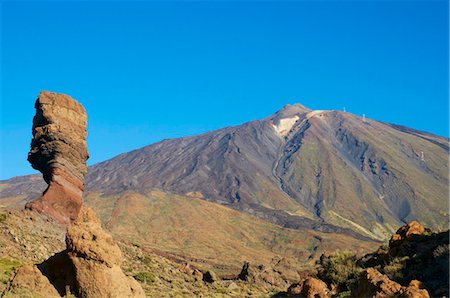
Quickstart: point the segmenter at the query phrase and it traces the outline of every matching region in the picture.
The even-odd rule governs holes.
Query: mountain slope
[[[86,204],[94,209],[102,220],[108,230],[118,239],[126,240],[139,246],[155,249],[189,261],[200,268],[206,268],[213,265],[217,270],[229,273],[238,272],[244,261],[267,264],[276,256],[282,256],[294,258],[299,263],[295,266],[304,266],[309,262],[317,259],[322,251],[333,251],[339,249],[351,249],[355,251],[368,251],[378,244],[374,242],[361,240],[347,235],[332,233],[325,233],[308,229],[286,229],[239,211],[233,210],[215,203],[195,198],[188,198],[155,190],[144,192],[126,191],[114,196],[110,196],[100,193],[90,193],[86,199]]]
[[[381,239],[393,231],[404,222],[415,219],[437,229],[447,226],[448,194],[448,140],[434,135],[399,126],[368,119],[364,121],[361,117],[339,111],[312,111],[300,105],[289,105],[270,117],[192,137],[167,140],[123,154],[89,168],[86,183],[87,193],[100,192],[111,195],[125,191],[144,192],[149,189],[156,188],[171,193],[213,201],[253,214],[283,226],[294,228],[304,227]],[[2,181],[1,197],[19,197],[26,199],[32,196],[29,189],[40,190],[38,185],[33,183],[31,176]]]

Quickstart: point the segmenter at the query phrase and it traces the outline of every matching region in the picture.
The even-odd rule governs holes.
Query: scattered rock
[[[246,262],[245,261],[240,273],[238,274],[237,279],[254,283],[258,285],[264,286],[265,285],[279,287],[284,287],[289,284],[285,277],[281,272],[274,269],[274,265],[276,265],[279,261],[279,259],[274,259],[269,266],[260,265],[258,266],[251,266],[249,262]]]
[[[248,281],[250,277],[249,269],[250,263],[246,261],[247,262],[244,262],[241,272],[238,275],[238,279],[245,281]]]
[[[328,296],[329,291],[326,284],[322,281],[321,280],[316,278],[311,277],[304,280],[302,287],[301,296],[308,298],[327,298]]]
[[[329,291],[326,284],[321,280],[313,277],[309,277],[301,281],[293,284],[289,287],[287,291],[287,295],[291,297],[316,298],[327,298],[329,294]]]
[[[425,231],[430,230],[427,229],[418,222],[416,221],[412,221],[409,223],[399,228],[395,234],[393,234],[389,242],[389,246],[391,247],[396,245],[403,240],[409,238],[413,235],[420,235],[424,233]]]
[[[205,282],[209,283],[213,283],[217,281],[217,277],[215,273],[212,271],[210,270],[204,273],[203,274],[202,280]]]
[[[421,283],[416,280],[411,281],[408,287],[403,287],[399,284],[391,280],[385,275],[382,274],[373,268],[368,268],[362,275],[357,284],[357,288],[352,291],[352,297],[371,297],[375,298],[390,297],[417,298],[430,298],[429,294],[427,290],[421,288]]]
[[[36,210],[49,216],[61,223],[68,223],[76,218],[82,204],[82,196],[84,188],[84,177],[87,171],[86,160],[89,158],[86,143],[87,131],[86,133],[87,117],[84,107],[69,96],[50,92],[43,91],[39,95],[35,104],[36,112],[33,121],[33,137],[30,151],[28,155],[28,160],[34,168],[42,172],[44,179],[48,185],[42,196],[35,200],[26,204],[26,208]]]

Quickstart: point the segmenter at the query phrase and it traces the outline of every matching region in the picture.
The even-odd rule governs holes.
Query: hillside
[[[189,260],[166,254],[123,240],[118,243],[125,258],[121,268],[126,274],[139,282],[148,297],[234,297],[285,297],[289,293],[291,297],[305,297],[299,292],[310,291],[317,293],[328,293],[316,297],[362,297],[361,293],[375,297],[390,297],[400,293],[400,297],[428,297],[427,292],[434,297],[448,296],[448,232],[433,233],[416,222],[412,222],[397,231],[391,238],[388,245],[384,245],[374,252],[363,256],[348,250],[322,254],[315,267],[305,267],[294,262],[292,258],[275,257],[268,262],[259,263],[251,262],[247,271],[242,271],[238,268],[225,275],[205,262],[199,265]],[[51,256],[64,248],[65,227],[37,212],[25,210],[15,211],[0,211],[0,295],[7,297],[47,297],[31,291],[39,289],[39,284],[35,284],[26,279],[19,280],[11,286],[11,282],[17,279],[22,266],[38,263],[39,270],[45,270],[41,265]],[[205,281],[204,277],[209,272],[218,272],[213,281]]]
[[[266,264],[276,257],[291,257],[292,265],[298,268],[306,268],[312,265],[323,251],[333,251],[346,248],[361,252],[368,252],[379,244],[372,241],[366,241],[342,234],[320,232],[305,228],[295,229],[287,229],[239,211],[233,210],[219,204],[195,198],[190,198],[155,190],[144,193],[128,191],[112,196],[101,193],[89,193],[84,203],[95,210],[104,225],[114,238],[173,258],[191,263],[202,269],[214,268],[218,273],[231,274],[239,270],[244,261]]]
[[[282,226],[296,229],[307,228],[328,232],[337,232],[364,238],[384,239],[404,222],[416,219],[435,229],[445,228],[448,221],[448,139],[400,126],[362,118],[352,114],[338,111],[312,111],[298,104],[287,106],[270,117],[196,136],[162,141],[121,155],[90,167],[86,179],[87,198],[92,193],[103,193],[111,197],[125,191],[146,192],[151,189],[159,189],[165,192],[212,201],[249,213]],[[32,175],[2,181],[0,197],[10,202],[32,199],[46,186],[38,177]]]

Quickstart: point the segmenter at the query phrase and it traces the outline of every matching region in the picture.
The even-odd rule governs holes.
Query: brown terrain
[[[410,226],[419,226],[415,223],[405,226],[393,236],[389,246],[384,245],[372,253],[355,255],[345,250],[323,255],[315,266],[305,267],[299,265],[288,258],[276,258],[266,263],[243,263],[242,268],[228,274],[219,274],[206,263],[202,270],[191,262],[125,241],[118,242],[122,255],[121,267],[125,275],[138,281],[148,297],[318,297],[448,297],[448,259],[449,253],[448,232],[435,233],[421,226],[416,233],[402,232],[411,230]],[[50,261],[65,253],[65,230],[64,226],[39,213],[21,210],[0,213],[0,292],[6,297],[49,297],[49,289],[56,295],[61,286],[56,287],[49,281],[53,275],[46,273],[49,277],[40,273]],[[72,297],[77,292],[69,287]],[[320,296],[308,296],[309,292]]]
[[[443,197],[439,192],[449,192],[443,182],[447,177],[441,162],[447,160],[448,144],[443,138],[371,120],[361,124],[356,117],[334,111],[311,111],[300,105],[290,106],[266,119],[196,137],[162,142],[121,156],[89,169],[87,191],[83,194],[88,154],[86,146],[86,115],[82,106],[68,96],[43,91],[37,100],[29,162],[41,172],[49,186],[37,200],[29,201],[40,188],[36,175],[7,180],[1,184],[0,241],[0,294],[5,297],[285,297],[448,297],[448,231],[435,233],[413,220],[398,229],[386,246],[382,246],[374,253],[366,253],[380,245],[386,234],[401,222],[419,217],[435,228],[447,226],[431,215],[440,208],[436,216],[448,220],[442,211]],[[426,148],[430,150],[426,160],[410,154]],[[390,144],[399,140],[401,148],[385,147],[379,144]],[[414,184],[415,179],[424,179],[421,185]],[[423,201],[426,196],[433,197],[433,201]]]

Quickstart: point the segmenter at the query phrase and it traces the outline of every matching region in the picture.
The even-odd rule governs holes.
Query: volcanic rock
[[[392,297],[400,291],[402,287],[401,285],[391,280],[385,275],[382,274],[375,269],[369,268],[362,274],[360,279],[357,284],[357,288],[352,292],[352,297],[372,297],[377,298],[388,297]]]
[[[361,276],[356,288],[352,292],[352,297],[371,297],[375,298],[392,297],[415,298],[430,298],[429,294],[427,290],[421,288],[421,283],[413,279],[407,287],[403,287],[399,284],[391,280],[385,275],[382,274],[373,268],[368,268]]]
[[[426,289],[422,289],[422,284],[420,281],[416,280],[412,280],[408,286],[409,287],[404,287],[401,291],[401,295],[400,293],[399,298],[430,298],[430,296]]]
[[[316,298],[327,298],[329,293],[327,286],[322,280],[313,277],[309,277],[299,282],[293,284],[288,288],[287,295],[293,297]]]
[[[68,255],[73,264],[75,271],[79,297],[146,297],[140,285],[133,279],[125,275],[120,268],[122,257],[121,251],[111,236],[101,228],[101,224],[99,220],[91,209],[83,207],[80,211],[79,215],[75,222],[68,226],[66,238],[67,248]]]
[[[46,297],[50,298],[61,297],[56,290],[49,281],[39,270],[36,266],[32,265],[26,265],[19,268],[13,278],[9,282],[4,293],[0,293],[2,297],[23,297]]]
[[[262,286],[270,286],[283,287],[288,285],[288,282],[283,274],[274,268],[279,260],[277,259],[272,261],[268,266],[261,265],[255,266],[251,266],[249,262],[246,262],[245,261],[240,273],[238,274],[237,279],[253,283]]]
[[[87,130],[86,132],[87,115],[82,105],[70,97],[66,95],[43,91],[39,95],[35,104],[36,114],[33,121],[31,149],[28,155],[28,160],[34,169],[41,171],[44,179],[48,185],[42,196],[31,202],[27,203],[26,208],[33,209],[48,215],[62,223],[67,223],[76,218],[81,206],[84,187],[84,177],[87,171],[86,161],[89,157],[86,144]]]
[[[391,240],[390,238],[389,245],[390,247],[395,246],[398,242],[406,239],[411,237],[413,235],[420,235],[424,233],[427,229],[417,221],[411,221],[411,222],[406,225],[405,225],[398,229],[396,233],[392,235]]]
[[[204,273],[203,276],[202,280],[205,282],[209,283],[213,283],[217,281],[217,277],[215,273],[212,271],[208,271]]]

